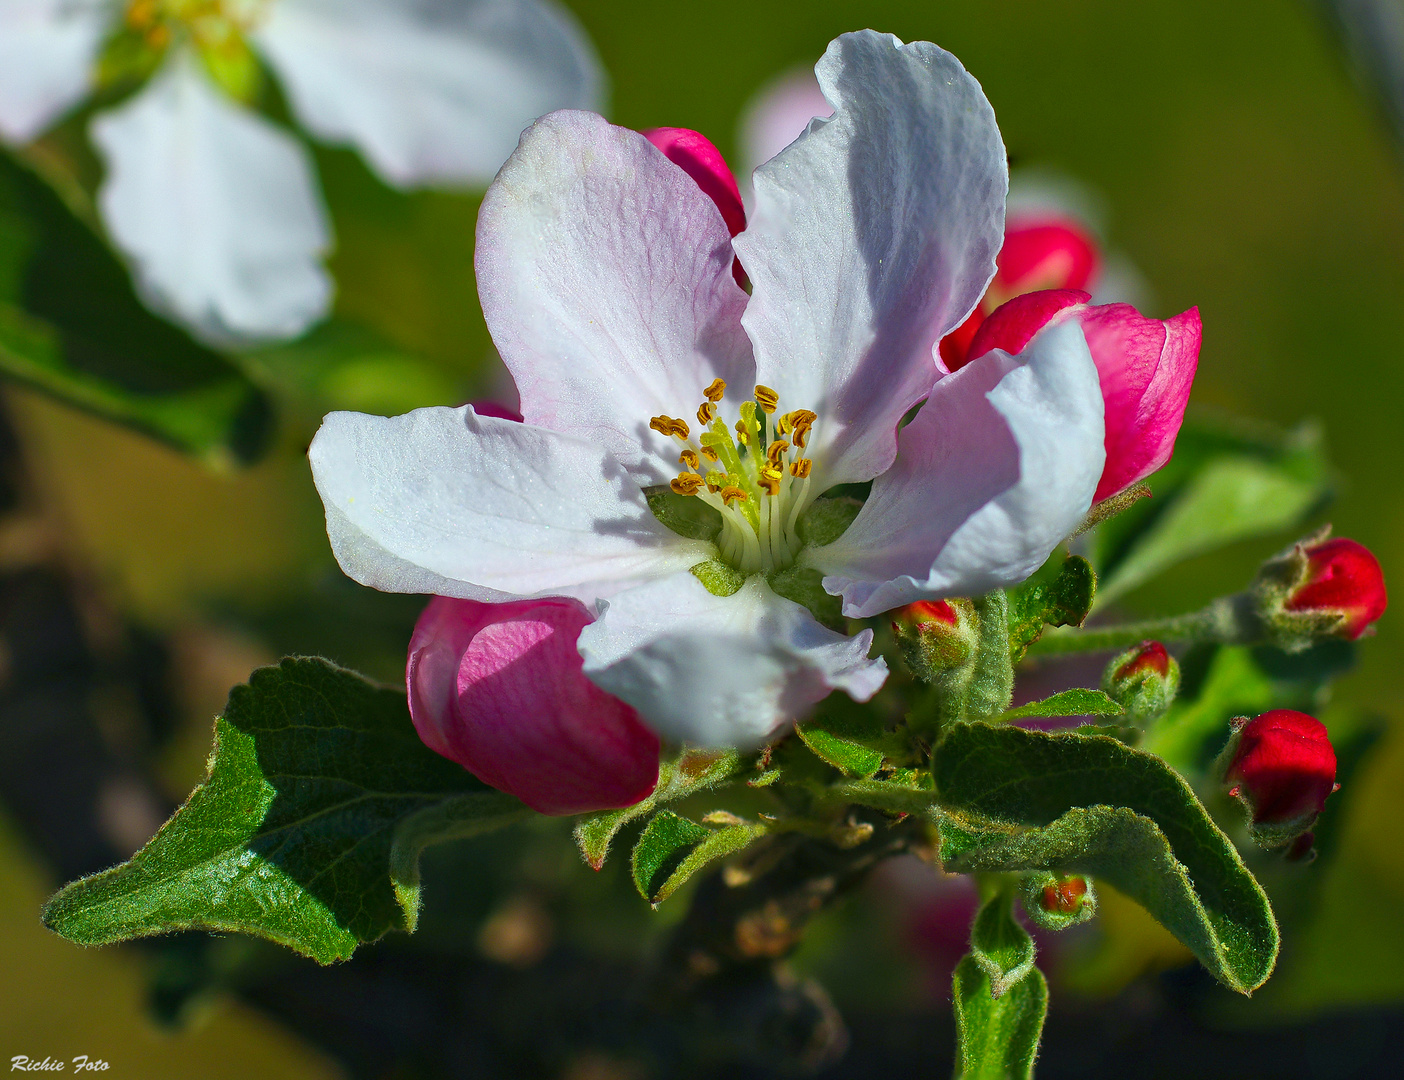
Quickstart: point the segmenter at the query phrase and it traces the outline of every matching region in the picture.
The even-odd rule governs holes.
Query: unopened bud
[[[1045,871],[1027,874],[1021,882],[1021,903],[1032,922],[1044,930],[1060,930],[1091,919],[1096,913],[1096,898],[1091,879],[1079,874],[1064,876]]]
[[[1251,835],[1261,846],[1271,848],[1295,844],[1311,830],[1328,797],[1336,788],[1336,756],[1324,724],[1312,716],[1291,710],[1272,710],[1251,720],[1243,718],[1233,721],[1230,739],[1218,761],[1229,794],[1239,799],[1248,810]],[[1310,851],[1309,842],[1300,856]]]
[[[1345,538],[1328,539],[1330,528],[1297,544],[1263,566],[1253,587],[1256,612],[1271,643],[1290,652],[1301,651],[1325,636],[1354,640],[1365,634],[1387,608],[1387,596],[1382,569],[1372,551],[1355,541]]]
[[[907,665],[918,678],[930,682],[942,674],[964,667],[973,661],[979,642],[979,624],[974,605],[968,598],[931,601],[917,601],[897,610],[893,615],[892,629]]]
[[[1146,725],[1164,715],[1174,700],[1180,685],[1180,668],[1163,644],[1157,641],[1147,641],[1114,657],[1102,676],[1101,689],[1124,709],[1127,722],[1138,725]]]

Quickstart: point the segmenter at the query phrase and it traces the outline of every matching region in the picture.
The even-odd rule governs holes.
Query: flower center
[[[804,408],[777,415],[778,395],[772,388],[756,385],[753,399],[740,403],[734,427],[718,415],[727,384],[718,378],[703,391],[705,399],[695,413],[700,429],[694,442],[688,421],[663,415],[651,418],[650,427],[680,443],[679,463],[685,467],[669,484],[674,493],[700,499],[719,511],[723,525],[717,541],[722,559],[743,574],[768,573],[790,567],[803,545],[797,531],[797,520],[812,500],[810,489],[811,460],[802,455],[818,415]]]
[[[171,43],[174,34],[181,29],[187,32],[201,50],[215,50],[241,47],[244,36],[255,27],[264,15],[271,0],[129,0],[125,20],[128,27],[144,37],[149,48],[163,49]]]

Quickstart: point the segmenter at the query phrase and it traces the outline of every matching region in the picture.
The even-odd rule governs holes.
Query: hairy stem
[[[1114,651],[1136,645],[1145,640],[1211,642],[1226,644],[1250,644],[1263,639],[1261,622],[1253,612],[1251,598],[1246,593],[1217,599],[1199,611],[1165,618],[1086,629],[1061,628],[1049,631],[1029,647],[1028,656],[1042,656]]]

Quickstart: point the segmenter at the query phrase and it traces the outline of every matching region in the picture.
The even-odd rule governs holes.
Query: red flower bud
[[[1290,593],[1283,604],[1286,610],[1296,612],[1327,612],[1340,615],[1341,620],[1336,635],[1352,640],[1359,638],[1387,609],[1387,597],[1382,569],[1377,559],[1368,548],[1351,539],[1336,538],[1305,547],[1306,569],[1304,577]]]
[[[1232,736],[1220,759],[1225,784],[1231,785],[1229,794],[1240,799],[1247,808],[1254,837],[1265,846],[1278,847],[1291,842],[1310,829],[1335,787],[1336,757],[1325,726],[1312,716],[1291,710],[1272,710],[1251,720],[1235,720]]]
[[[1126,710],[1127,721],[1136,724],[1145,724],[1157,719],[1165,713],[1173,702],[1180,685],[1180,667],[1159,641],[1147,641],[1114,657],[1103,675],[1101,686],[1103,691]]]
[[[1032,922],[1044,930],[1060,930],[1091,919],[1096,912],[1096,895],[1090,880],[1081,874],[1062,876],[1046,871],[1035,871],[1024,876],[1020,888],[1021,903]]]
[[[628,806],[646,797],[657,783],[659,741],[629,705],[599,688],[584,675],[577,645],[580,630],[592,620],[582,603],[561,598],[492,604],[436,596],[420,617],[410,643],[407,676],[411,717],[421,738],[431,749],[460,764],[488,784],[512,794],[541,813],[561,815]]]

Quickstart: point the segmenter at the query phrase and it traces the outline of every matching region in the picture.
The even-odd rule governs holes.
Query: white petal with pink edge
[[[838,688],[860,701],[867,701],[884,683],[888,671],[882,658],[868,659],[872,630],[848,638],[822,627],[806,609],[775,594],[760,577],[752,577],[735,595],[723,597],[712,595],[691,572],[683,572],[617,596],[581,634],[579,645],[586,673],[597,685],[634,706],[649,725],[665,738],[705,746],[756,746]]]
[[[825,572],[824,589],[843,596],[845,615],[865,618],[915,600],[979,594],[1026,580],[1085,517],[1105,461],[1102,400],[1096,370],[1079,326],[1069,319],[1038,334],[1017,358],[995,349],[941,381],[914,420],[901,431],[899,456],[893,468],[874,482],[871,495],[850,528],[833,544],[806,552],[805,561]]]

